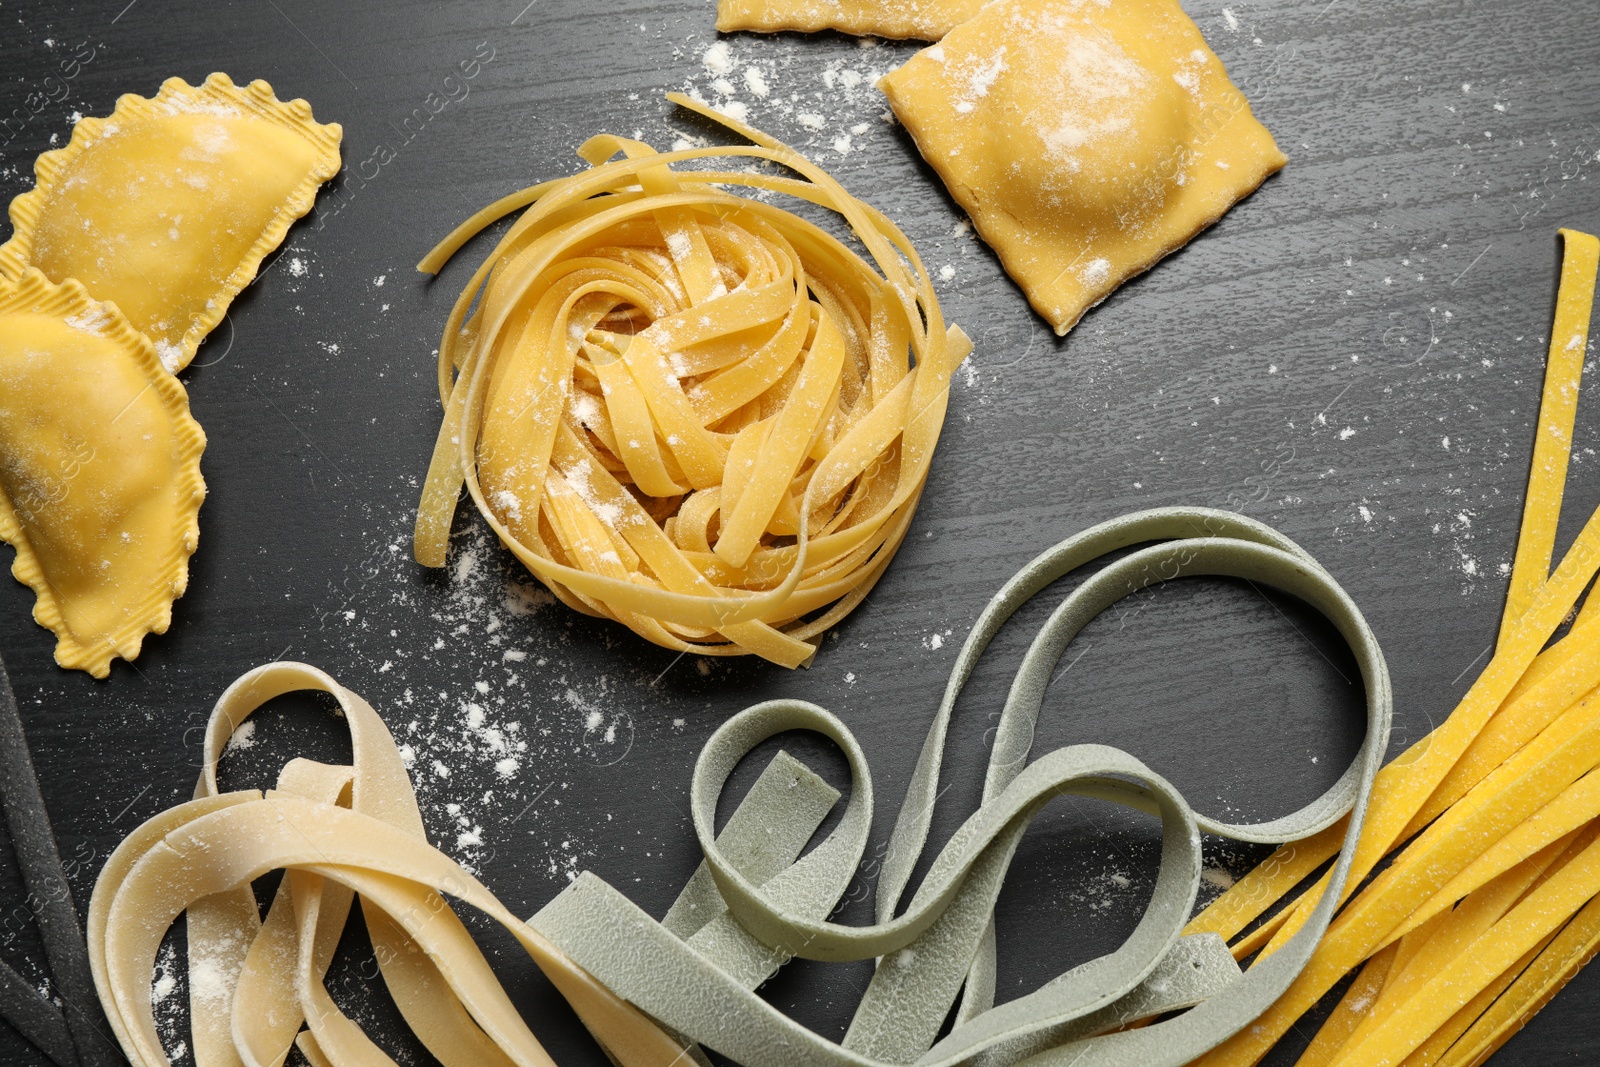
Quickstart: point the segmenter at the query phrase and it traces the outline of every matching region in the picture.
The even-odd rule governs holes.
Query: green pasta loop
[[[916,1064],[932,1067],[1067,1064],[1103,1067],[1179,1067],[1244,1027],[1276,999],[1301,970],[1330,921],[1351,864],[1375,774],[1387,748],[1393,697],[1379,642],[1348,595],[1308,553],[1272,528],[1236,514],[1200,508],[1163,508],[1129,515],[1092,527],[1038,556],[1005,584],[979,616],[960,653],[918,760],[885,852],[872,926],[849,926],[827,920],[864,854],[872,821],[873,785],[866,756],[843,723],[821,707],[792,699],[760,703],[730,718],[708,741],[696,765],[691,790],[692,817],[705,860],[663,922],[656,922],[592,873],[581,876],[529,922],[598,980],[673,1031],[750,1067]],[[1117,601],[1163,581],[1199,575],[1229,576],[1270,585],[1307,601],[1337,628],[1360,666],[1367,702],[1366,736],[1358,756],[1329,790],[1297,811],[1264,822],[1235,825],[1194,812],[1175,788],[1129,753],[1103,745],[1066,746],[1029,761],[1043,698],[1060,656],[1082,627]],[[1054,797],[1069,794],[1105,800],[1159,816],[1163,829],[1160,870],[1143,918],[1120,948],[1063,974],[1032,993],[995,1007],[993,908],[1012,856],[1031,819]],[[1249,842],[1286,843],[1322,831],[1348,813],[1349,824],[1326,890],[1303,927],[1279,952],[1241,973],[1216,935],[1181,936],[1200,885],[1200,831]],[[1082,582],[1058,605],[1023,656],[996,729],[981,804],[943,847],[903,911],[900,903],[929,832],[949,723],[960,693],[990,641],[1017,609],[1057,579],[1108,554],[1140,545]],[[831,1042],[790,1020],[754,993],[757,986],[793,956],[826,961],[878,958],[878,966],[843,1042]],[[796,728],[821,733],[841,748],[851,769],[851,795],[839,824],[807,855],[799,855],[839,794],[790,757],[773,760],[720,835],[713,832],[717,802],[733,769],[757,744]],[[1107,1031],[1186,1007],[1181,1015],[1139,1028]],[[935,1042],[959,995],[954,1027]]]

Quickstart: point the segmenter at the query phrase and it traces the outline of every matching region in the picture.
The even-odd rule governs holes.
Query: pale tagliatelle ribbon
[[[1228,512],[1176,507],[1139,513],[1096,526],[1042,554],[1008,582],[980,616],[962,651],[920,756],[882,865],[875,925],[854,928],[826,921],[859,864],[872,820],[872,782],[863,753],[844,724],[818,706],[790,700],[761,703],[733,717],[709,739],[694,772],[692,814],[705,861],[660,924],[588,873],[525,924],[512,917],[481,884],[428,844],[394,743],[370,708],[327,676],[301,664],[267,664],[234,683],[213,712],[198,797],[138,828],[108,862],[92,901],[89,925],[94,977],[120,1041],[137,1067],[165,1063],[151,1014],[149,980],[164,932],[187,909],[192,970],[208,968],[203,996],[191,993],[198,1064],[278,1064],[295,1037],[313,1064],[389,1064],[387,1057],[333,1005],[320,983],[353,897],[359,897],[386,983],[417,1036],[445,1065],[548,1063],[441,893],[478,907],[508,927],[619,1064],[658,1067],[704,1058],[696,1042],[749,1066],[1062,1063],[1148,1067],[1182,1064],[1247,1025],[1292,982],[1332,916],[1388,736],[1392,697],[1382,652],[1354,603],[1305,551],[1268,527]],[[1367,700],[1367,735],[1358,757],[1329,791],[1299,811],[1259,824],[1228,824],[1194,813],[1172,785],[1126,752],[1100,745],[1069,745],[1027,763],[1043,696],[1061,652],[1081,628],[1112,603],[1156,583],[1188,575],[1233,576],[1272,585],[1306,600],[1338,629],[1360,664]],[[1106,799],[1162,818],[1162,862],[1147,912],[1121,949],[1069,971],[1029,995],[995,1007],[993,907],[1010,860],[1031,819],[1056,795]],[[1255,843],[1295,840],[1322,831],[1349,813],[1345,842],[1323,898],[1284,949],[1241,975],[1216,935],[1180,936],[1199,887],[1201,830]],[[1025,654],[997,728],[981,806],[942,850],[904,911],[896,914],[930,827],[948,725],[958,696],[991,638],[1018,607],[1056,579],[1107,553],[1154,541],[1103,567],[1062,601]],[[218,794],[213,767],[233,730],[264,700],[297,688],[325,689],[338,699],[353,733],[352,767],[291,761],[276,791]],[[787,1019],[753,991],[792,956],[833,961],[878,957],[878,967],[843,1043],[831,1042]],[[719,835],[712,832],[718,797],[733,767],[761,740],[796,727],[824,733],[842,748],[851,766],[851,795],[839,825],[804,857],[800,855],[839,794],[787,754],[775,757]],[[289,870],[266,921],[259,920],[249,881],[278,867]],[[1113,1033],[1106,1031],[1186,1007],[1179,1017]],[[962,990],[954,1028],[935,1041]]]
[[[562,601],[576,610],[616,620],[658,646],[708,655],[755,654],[792,668],[810,660],[816,639],[868,595],[906,534],[926,480],[946,411],[951,373],[972,349],[965,333],[943,321],[931,280],[904,232],[796,151],[687,98],[673,101],[728,127],[754,144],[657,152],[639,140],[594,136],[578,150],[589,169],[506,196],[468,219],[418,265],[435,274],[466,241],[499,218],[526,207],[467,284],[449,316],[437,356],[443,418],[418,510],[414,554],[425,566],[444,567],[451,523],[463,484],[499,539]],[[756,197],[777,193],[826,209],[851,229],[865,257],[813,222]]]

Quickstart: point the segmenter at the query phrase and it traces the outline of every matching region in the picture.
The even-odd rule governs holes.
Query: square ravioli
[[[845,33],[897,39],[938,40],[958,24],[974,16],[987,0],[719,0],[716,27],[721,32],[747,31],[768,32],[790,31],[815,32],[830,29]]]
[[[998,0],[879,81],[896,115],[1034,307],[1062,335],[1125,280],[1186,243],[1288,161],[1175,0]]]

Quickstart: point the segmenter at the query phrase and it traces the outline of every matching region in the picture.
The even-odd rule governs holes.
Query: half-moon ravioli
[[[133,328],[115,305],[94,301],[76,280],[57,286],[35,269],[15,281],[0,280],[0,536],[17,550],[12,573],[36,591],[35,620],[57,633],[56,661],[105,678],[112,658],[135,659],[146,633],[163,633],[170,623],[172,602],[186,590],[189,558],[198,542],[198,510],[206,492],[198,465],[206,437],[190,414],[185,388],[163,368],[149,339]]]
[[[164,367],[173,373],[188,365],[205,335],[221,321],[233,297],[252,281],[263,258],[281,243],[290,225],[310,209],[319,186],[339,171],[340,125],[317,125],[305,100],[279,101],[263,80],[240,87],[218,72],[196,88],[175,77],[166,81],[155,98],[122,95],[110,117],[80,119],[66,148],[39,156],[36,188],[11,202],[14,237],[0,248],[0,276],[17,279],[30,264],[58,283],[74,277],[97,299],[114,301],[133,325],[151,339]]]
[[[813,32],[830,29],[846,33],[898,39],[938,40],[957,25],[976,15],[988,0],[719,0],[716,27],[721,32],[747,31],[768,32],[790,31]]]

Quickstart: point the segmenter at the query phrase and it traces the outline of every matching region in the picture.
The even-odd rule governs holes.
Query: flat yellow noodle
[[[938,40],[957,25],[974,16],[988,0],[718,0],[716,28],[721,32],[750,31],[762,32],[835,30],[843,33],[897,39]]]
[[[1591,833],[1587,847],[1513,908],[1501,921],[1467,945],[1359,1043],[1351,1044],[1334,1063],[1334,1067],[1349,1067],[1364,1063],[1399,1063],[1483,989],[1600,892],[1600,843]]]
[[[113,658],[135,659],[146,634],[167,631],[173,601],[187,589],[188,560],[198,543],[198,511],[206,490],[198,467],[206,437],[190,415],[185,388],[163,369],[149,340],[112,305],[94,301],[74,279],[58,285],[31,268],[14,281],[0,279],[0,536],[17,551],[11,572],[36,592],[35,620],[57,633],[56,662],[105,678]]]
[[[341,126],[316,124],[305,100],[279,101],[263,80],[240,87],[218,72],[196,88],[177,78],[168,79],[154,98],[122,95],[110,117],[79,119],[67,147],[41,155],[35,164],[37,186],[10,203],[13,237],[0,248],[0,277],[16,279],[31,265],[58,283],[74,277],[97,299],[114,302],[135,328],[148,335],[167,370],[176,373],[191,362],[202,338],[222,320],[232,299],[254,278],[262,260],[282,242],[290,225],[310,210],[319,185],[339,172]]]
[[[416,519],[415,557],[426,566],[442,566],[462,484],[501,540],[564,604],[622,623],[653,644],[708,655],[755,654],[792,668],[810,660],[817,637],[864,598],[905,536],[928,473],[948,400],[950,374],[972,347],[958,328],[945,326],[928,276],[903,232],[791,149],[678,95],[673,101],[721,122],[754,145],[657,153],[642,142],[602,135],[579,150],[590,169],[504,198],[465,222],[418,265],[433,273],[472,235],[503,214],[527,208],[470,280],[447,321],[438,356],[443,419]],[[729,186],[786,194],[839,214],[866,248],[870,262],[809,221],[764,202],[724,191]],[[724,159],[778,163],[800,178],[757,171],[680,169],[679,164]]]
[[[1548,936],[1534,949],[1525,954],[1519,961],[1483,989],[1445,1024],[1437,1029],[1403,1061],[1402,1067],[1430,1067],[1445,1063],[1448,1052],[1522,972],[1554,938],[1553,934]]]
[[[1359,1046],[1402,1005],[1424,988],[1430,979],[1491,928],[1536,885],[1541,883],[1550,867],[1563,856],[1572,843],[1571,836],[1526,859],[1464,899],[1454,910],[1441,910],[1428,916],[1404,936],[1391,942],[1405,958],[1390,970],[1380,995],[1367,1014],[1340,1042],[1340,1046]],[[1336,1055],[1324,1062],[1335,1063]]]
[[[1396,942],[1376,954],[1367,962],[1296,1063],[1296,1067],[1326,1067],[1349,1037],[1368,1015],[1381,995],[1401,944]]]
[[[1502,620],[1501,639],[1505,639],[1531,603],[1550,570],[1575,421],[1582,365],[1587,355],[1587,337],[1600,259],[1600,237],[1563,227],[1563,259],[1530,474],[1524,501],[1524,515]]]
[[[1542,652],[1400,837],[1410,839],[1567,709],[1575,696],[1600,682],[1600,627],[1581,614],[1569,634]],[[1338,851],[1338,835],[1330,830],[1311,838],[1282,847],[1199,913],[1186,929],[1186,933],[1214,932],[1230,939],[1275,904]],[[1235,957],[1242,960],[1258,951],[1280,930],[1296,906],[1291,904],[1234,945]],[[1381,771],[1375,792],[1387,792],[1431,741],[1427,737]]]
[[[1475,1067],[1483,1062],[1531,1019],[1600,949],[1600,897],[1591,900],[1564,928],[1541,944],[1533,958],[1514,970],[1516,975],[1505,990],[1474,1021],[1454,1046],[1438,1060],[1439,1067]],[[1406,1067],[1415,1067],[1408,1059]]]

